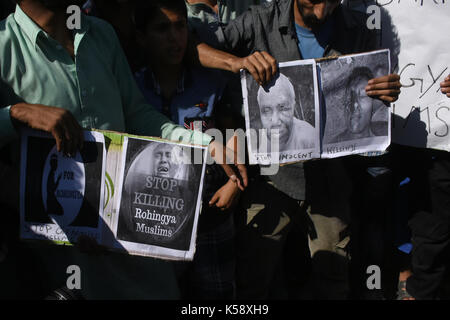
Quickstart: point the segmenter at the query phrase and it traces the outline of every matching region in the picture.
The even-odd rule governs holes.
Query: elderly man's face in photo
[[[262,126],[266,129],[270,141],[271,135],[271,130],[279,130],[278,135],[280,146],[281,148],[289,139],[294,118],[295,96],[293,89],[288,80],[284,81],[279,81],[268,91],[260,90],[258,97]],[[285,84],[289,82],[289,86]]]
[[[179,166],[176,162],[174,158],[173,153],[176,149],[169,145],[160,145],[155,149],[154,156],[155,161],[154,164],[155,175],[161,177],[173,178],[177,171]]]
[[[350,91],[350,102],[347,106],[347,111],[348,127],[351,133],[360,133],[365,130],[368,129],[371,121],[372,113],[373,103],[371,98],[367,96],[365,89],[368,79],[361,78],[357,81],[352,83],[352,87]]]

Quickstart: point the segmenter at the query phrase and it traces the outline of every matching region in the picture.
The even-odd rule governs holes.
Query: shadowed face
[[[149,55],[156,61],[165,65],[177,65],[182,63],[186,50],[188,39],[187,19],[183,14],[176,11],[163,8],[159,8],[147,26],[144,34],[138,35],[138,38],[141,44]]]
[[[172,152],[175,148],[169,145],[162,144],[155,148],[154,155],[155,162],[154,165],[155,175],[157,176],[170,178],[174,177],[179,167],[174,158]]]
[[[351,133],[360,133],[369,128],[371,120],[373,108],[372,99],[368,97],[366,93],[365,88],[369,79],[360,77],[351,82],[349,103],[346,108],[348,123],[348,127]]]
[[[300,14],[306,26],[312,29],[317,27],[324,23],[326,20],[333,12],[340,2],[340,0],[297,0],[297,7]]]
[[[286,144],[290,136],[293,122],[295,102],[295,95],[293,87],[289,80],[285,76],[280,75],[275,84],[266,91],[261,87],[259,88],[258,95],[258,102],[260,110],[261,120],[263,128],[269,131],[267,132],[269,140],[274,136],[270,131],[271,130],[279,130],[278,136],[281,149]]]

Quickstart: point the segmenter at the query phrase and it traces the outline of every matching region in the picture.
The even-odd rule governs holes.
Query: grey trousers
[[[246,219],[237,227],[237,240],[236,244],[237,260],[237,299],[285,299],[289,298],[312,299],[346,299],[349,291],[347,278],[348,272],[348,255],[346,250],[349,239],[346,231],[348,226],[345,220],[335,216],[330,217],[314,211],[314,206],[291,198],[274,188],[270,182],[259,182],[250,186],[243,198],[244,211],[242,216]],[[297,286],[292,288],[296,282]]]
[[[367,292],[365,271],[368,265],[381,265],[384,259],[385,233],[385,218],[390,206],[389,188],[392,184],[389,170],[377,170],[384,173],[374,176],[369,169],[384,165],[384,157],[368,158],[358,156],[335,159],[305,162],[306,200],[299,201],[290,197],[278,190],[269,182],[262,179],[251,184],[243,197],[243,218],[237,229],[237,297],[246,299],[285,298],[324,299],[338,300],[352,298],[364,298],[365,294],[371,295],[375,292]],[[290,287],[293,279],[298,280],[297,295]],[[297,267],[289,267],[293,262]]]

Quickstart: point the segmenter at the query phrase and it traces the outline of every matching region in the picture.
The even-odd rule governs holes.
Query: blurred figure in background
[[[136,42],[135,27],[132,18],[133,7],[136,0],[88,0],[83,6],[83,10],[86,14],[100,18],[110,23],[113,27],[119,39],[122,49],[123,49],[130,67],[133,72],[137,71],[142,66],[143,58],[143,54]]]
[[[148,1],[142,0],[137,3],[134,18],[136,24],[138,42],[145,52],[146,64],[135,76],[140,89],[149,103],[175,122],[188,128],[201,131],[214,128],[226,129],[230,121],[224,121],[227,116],[221,111],[221,117],[216,117],[218,109],[222,109],[221,99],[225,83],[222,72],[191,65],[185,58],[186,50],[189,43],[186,5],[183,0],[160,0]],[[193,262],[178,262],[174,264],[178,274],[178,280],[183,299],[233,299],[235,295],[235,272],[233,208],[239,194],[239,190],[233,181],[225,176],[218,166],[214,164],[206,166],[202,211],[199,218],[195,256]]]

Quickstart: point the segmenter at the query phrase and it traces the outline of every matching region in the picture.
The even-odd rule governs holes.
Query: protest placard
[[[72,157],[64,155],[56,150],[55,140],[47,133],[28,130],[23,133],[22,146],[21,181],[21,239],[50,241],[59,244],[71,244],[76,243],[80,235],[88,236],[107,248],[137,255],[149,256],[167,259],[192,260],[195,250],[195,243],[198,217],[200,213],[204,171],[206,163],[206,147],[175,143],[155,138],[131,136],[114,132],[98,131],[84,132],[85,143],[82,150]],[[196,165],[193,159],[201,159]]]
[[[318,158],[333,158],[353,154],[384,151],[390,145],[390,109],[382,102],[367,96],[365,91],[368,81],[379,76],[388,74],[390,69],[389,50],[380,50],[371,52],[312,60],[303,60],[280,63],[278,75],[268,84],[260,86],[247,71],[241,71],[241,77],[247,133],[250,164],[284,164]]]

